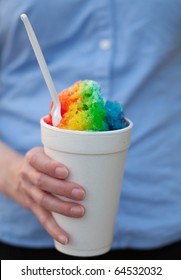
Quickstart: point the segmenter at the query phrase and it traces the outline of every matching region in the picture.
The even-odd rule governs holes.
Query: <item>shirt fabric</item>
[[[104,99],[116,100],[123,104],[126,116],[134,122],[131,146],[128,152],[125,169],[113,243],[112,248],[155,248],[181,239],[181,151],[180,147],[181,139],[180,121],[181,117],[181,0],[98,0],[87,1],[83,0],[23,1],[0,0],[0,139],[23,156],[32,147],[41,145],[39,119],[48,113],[51,100],[50,95],[47,89],[22,22],[19,17],[21,13],[27,13],[40,43],[57,90],[60,91],[78,80],[90,79],[95,80],[101,84]],[[0,199],[0,240],[11,244],[36,248],[53,246],[52,238],[47,234],[33,214],[1,194]]]

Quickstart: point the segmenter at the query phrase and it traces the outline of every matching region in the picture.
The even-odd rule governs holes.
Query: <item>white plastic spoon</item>
[[[38,62],[45,81],[46,83],[52,98],[54,104],[51,111],[52,116],[52,120],[53,126],[57,126],[61,119],[60,109],[60,103],[58,97],[57,92],[54,85],[53,81],[49,72],[46,62],[35,34],[30,22],[26,14],[22,14],[20,17],[24,24],[31,44]]]

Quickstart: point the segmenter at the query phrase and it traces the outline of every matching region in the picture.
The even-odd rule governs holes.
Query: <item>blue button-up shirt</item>
[[[105,99],[117,100],[123,104],[126,116],[132,120],[134,124],[132,143],[127,158],[118,213],[116,222],[113,248],[152,248],[164,245],[179,240],[181,236],[181,133],[180,125],[181,119],[181,0],[95,0],[87,1],[83,0],[25,1],[1,0],[0,5],[0,139],[19,153],[24,154],[32,147],[41,145],[39,119],[49,111],[50,97],[29,42],[23,25],[19,17],[20,13],[27,13],[34,28],[45,56],[58,92],[78,80],[89,79],[95,80],[101,84],[103,93]],[[46,233],[32,213],[20,206],[3,195],[0,195],[0,240],[9,243],[22,246],[45,247],[53,246],[52,238]]]

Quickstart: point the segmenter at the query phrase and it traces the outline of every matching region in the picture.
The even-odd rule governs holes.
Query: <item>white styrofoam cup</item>
[[[53,159],[66,165],[70,172],[68,180],[79,184],[85,188],[86,193],[86,197],[81,203],[86,209],[85,215],[81,218],[75,218],[67,217],[57,213],[52,213],[59,226],[69,234],[69,243],[65,246],[55,240],[55,246],[58,251],[71,255],[78,256],[93,256],[103,254],[110,250],[113,237],[115,220],[119,201],[126,155],[128,149],[130,145],[132,122],[128,120],[129,124],[126,128],[112,131],[97,132],[77,131],[60,129],[46,124],[42,117],[41,122],[41,136],[44,147],[45,153]],[[69,200],[64,198],[60,199]]]

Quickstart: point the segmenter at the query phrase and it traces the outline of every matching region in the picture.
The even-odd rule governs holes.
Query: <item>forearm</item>
[[[18,164],[21,160],[22,162],[22,156],[7,146],[7,145],[0,141],[0,192],[7,194],[10,190],[10,185],[12,185],[13,181],[13,166],[16,166],[16,162]],[[11,173],[11,177],[10,175]]]

